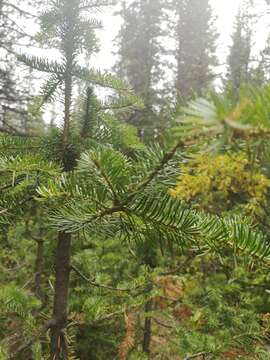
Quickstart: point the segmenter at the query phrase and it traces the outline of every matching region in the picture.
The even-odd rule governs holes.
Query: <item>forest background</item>
[[[120,1],[108,0],[68,0],[26,1],[0,0],[0,345],[0,360],[135,359],[187,360],[192,359],[270,359],[270,308],[269,295],[270,225],[269,221],[270,189],[270,58],[269,1],[149,0]]]

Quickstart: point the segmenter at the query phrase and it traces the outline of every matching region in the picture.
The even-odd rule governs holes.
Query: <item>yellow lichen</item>
[[[236,206],[244,206],[247,211],[253,213],[259,210],[266,200],[266,194],[270,186],[270,180],[263,174],[262,174],[257,166],[249,163],[246,153],[241,152],[231,154],[209,155],[201,155],[197,156],[181,167],[181,174],[175,188],[170,190],[171,195],[193,203],[196,207],[204,209],[211,212],[218,213],[223,211],[232,210]]]

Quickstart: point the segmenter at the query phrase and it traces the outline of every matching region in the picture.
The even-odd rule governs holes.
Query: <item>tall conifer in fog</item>
[[[259,67],[261,68],[264,80],[266,81],[264,82],[268,82],[270,78],[270,34],[269,34],[267,39],[266,44],[264,48],[261,53],[261,57]]]
[[[14,132],[14,127],[18,133],[25,130],[23,126],[26,116],[25,108],[30,96],[30,91],[25,87],[26,77],[21,71],[18,77],[18,69],[19,65],[15,55],[16,47],[21,44],[26,46],[31,43],[32,37],[26,32],[24,27],[20,26],[20,21],[22,24],[28,20],[34,22],[36,17],[24,9],[33,1],[29,1],[26,5],[22,0],[11,0],[7,1],[0,1],[0,121],[1,131],[6,132]]]
[[[155,105],[159,105],[158,93],[156,89],[159,82],[162,78],[162,55],[164,51],[161,39],[163,35],[161,26],[163,18],[163,6],[164,0],[137,0],[133,1],[123,1],[120,13],[123,23],[117,38],[118,48],[118,61],[116,65],[116,70],[118,75],[126,79],[134,89],[137,95],[141,96],[146,106],[142,112],[137,112],[128,118],[127,120],[133,123],[139,130],[141,135],[152,132],[156,125],[156,116]]]
[[[216,59],[215,55],[217,35],[214,26],[215,20],[209,0],[173,0],[173,10],[176,15],[176,21],[174,35],[176,42],[176,50],[174,55],[177,63],[176,88],[180,96],[185,98],[195,93],[200,94],[210,84],[214,77],[212,68],[216,63]]]
[[[250,82],[251,78],[251,68],[252,60],[251,56],[254,16],[252,13],[253,0],[244,0],[240,6],[238,12],[235,23],[234,30],[232,36],[232,44],[230,48],[230,52],[228,58],[227,88],[230,90],[234,99],[237,100],[238,96],[239,89],[242,84]]]

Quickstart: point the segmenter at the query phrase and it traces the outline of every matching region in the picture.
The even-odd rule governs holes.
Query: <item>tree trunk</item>
[[[56,325],[52,328],[51,333],[51,360],[68,360],[68,347],[66,341],[65,333],[65,329],[67,325],[68,303],[69,284],[70,270],[70,255],[71,239],[71,235],[63,232],[59,232],[58,239],[58,243],[56,253],[56,270],[55,287],[54,304],[53,317],[56,321]]]
[[[35,293],[36,297],[42,301],[43,299],[43,294],[41,284],[43,268],[44,260],[44,241],[42,240],[37,240],[36,260],[35,261],[35,280],[34,278],[35,286]]]
[[[64,119],[63,137],[62,140],[64,151],[65,151],[68,144],[69,131],[70,119],[71,106],[72,90],[72,60],[68,60],[70,61],[67,61],[66,75],[65,84],[65,95],[64,93],[65,98]]]
[[[50,346],[51,360],[68,360],[68,346],[65,333],[68,322],[68,309],[69,291],[70,269],[71,247],[71,234],[59,231],[58,236],[58,240],[55,263],[56,272],[55,276],[54,299],[53,319],[56,321],[56,325],[51,329],[51,344]],[[70,123],[72,101],[73,79],[72,73],[74,65],[76,42],[75,31],[77,19],[70,5],[70,1],[64,0],[63,12],[64,24],[62,29],[63,33],[61,46],[64,52],[65,64],[64,89],[64,120],[62,138],[62,160],[65,173],[73,170],[76,164],[74,156],[70,151],[69,143]],[[79,2],[76,2],[76,9],[79,13]]]
[[[148,315],[150,314],[145,314],[147,315],[145,319],[144,330],[143,346],[143,350],[149,357],[150,353],[151,333],[151,329],[152,321],[150,316]],[[150,300],[146,303],[145,308],[145,312],[148,313],[152,311],[153,307],[153,302],[154,301]]]
[[[35,267],[34,284],[33,290],[35,295],[41,302],[41,306],[33,311],[33,316],[35,317],[39,315],[41,311],[45,308],[46,304],[46,296],[42,288],[42,276],[44,269],[44,241],[40,238],[36,239],[36,241],[37,246],[36,251]]]
[[[71,234],[59,231],[58,236],[58,240],[55,263],[55,276],[54,299],[53,319],[56,321],[56,325],[51,329],[51,342],[50,346],[51,360],[68,360],[68,345],[66,339],[65,333],[68,321],[68,307],[69,289],[70,269],[71,247]],[[69,138],[70,122],[72,99],[72,94],[73,80],[72,75],[75,40],[73,34],[74,26],[72,13],[68,6],[68,1],[65,1],[64,16],[68,25],[67,30],[62,43],[65,55],[65,76],[64,99],[64,119],[62,139],[62,160],[65,173],[74,170],[75,163],[69,151]]]

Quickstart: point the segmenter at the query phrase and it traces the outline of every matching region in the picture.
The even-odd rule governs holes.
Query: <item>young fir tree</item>
[[[116,65],[116,70],[119,76],[127,80],[134,90],[136,94],[144,100],[145,106],[142,111],[134,113],[126,120],[135,125],[139,130],[141,137],[152,136],[154,131],[159,125],[157,122],[160,102],[157,89],[163,76],[162,67],[162,55],[165,51],[161,40],[163,35],[162,26],[162,22],[164,18],[164,0],[137,0],[133,1],[123,1],[120,13],[123,23],[117,38],[119,59]]]
[[[251,71],[252,59],[251,55],[252,45],[252,38],[254,31],[253,27],[254,23],[254,14],[252,12],[253,0],[245,0],[239,8],[235,23],[234,31],[232,35],[232,44],[230,48],[230,53],[228,57],[228,62],[227,85],[233,99],[237,100],[239,95],[239,91],[241,84],[247,83],[251,81]]]
[[[52,150],[59,151],[56,155],[63,165],[64,172],[69,172],[73,170],[77,159],[77,151],[72,143],[70,130],[74,89],[76,79],[83,80],[91,84],[96,84],[107,87],[117,88],[121,91],[128,90],[124,83],[108,75],[103,76],[98,72],[78,65],[78,56],[82,54],[90,55],[96,48],[95,28],[101,26],[98,20],[89,17],[89,12],[112,3],[112,1],[104,1],[98,2],[90,0],[81,1],[77,0],[61,0],[57,2],[50,1],[46,10],[41,19],[41,38],[45,44],[53,47],[60,52],[59,61],[53,61],[32,56],[20,56],[19,59],[32,68],[50,74],[50,77],[43,89],[45,101],[53,99],[57,92],[60,93],[64,108],[62,131],[58,146]],[[46,325],[51,329],[51,360],[68,359],[68,349],[65,334],[65,329],[67,325],[67,316],[69,285],[71,245],[71,234],[61,230],[58,235],[58,242],[56,251],[53,320]]]
[[[176,50],[174,55],[177,63],[176,88],[180,96],[184,98],[190,97],[193,93],[200,94],[206,89],[214,78],[213,67],[216,63],[216,59],[215,54],[217,34],[214,27],[214,18],[212,8],[209,0],[173,0],[173,8],[176,14],[177,21],[175,27]]]

